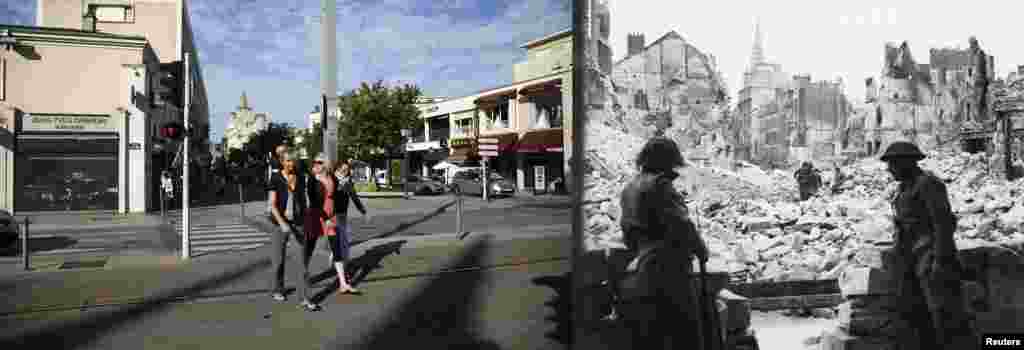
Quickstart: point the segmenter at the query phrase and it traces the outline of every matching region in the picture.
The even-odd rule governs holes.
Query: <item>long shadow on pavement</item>
[[[382,324],[376,326],[368,335],[353,346],[347,346],[336,340],[328,343],[327,349],[398,349],[410,346],[427,349],[501,349],[496,342],[484,339],[473,332],[478,328],[474,321],[486,272],[479,270],[472,271],[440,274],[396,308],[390,311],[391,316]],[[490,243],[482,239],[474,242],[446,266],[447,269],[481,266],[490,250]]]
[[[355,286],[364,280],[367,275],[377,268],[381,267],[381,261],[388,256],[395,254],[400,254],[400,248],[408,241],[403,240],[381,244],[370,248],[360,256],[349,260],[346,264],[346,275],[351,285]],[[327,287],[312,297],[312,301],[316,303],[320,303],[329,295],[335,292],[339,289],[338,283],[332,283]],[[311,279],[311,283],[315,284],[336,275],[333,267],[330,267],[323,272],[316,275]],[[336,276],[333,280],[337,282]]]
[[[19,334],[7,335],[0,338],[0,349],[21,349],[25,348],[48,349],[73,349],[89,345],[108,331],[115,329],[122,325],[138,320],[146,315],[166,309],[173,302],[183,297],[198,294],[202,291],[216,288],[243,277],[255,271],[267,268],[270,264],[269,258],[260,258],[239,267],[201,280],[188,286],[176,288],[148,298],[142,303],[121,307],[114,310],[89,314],[81,318],[26,331]]]

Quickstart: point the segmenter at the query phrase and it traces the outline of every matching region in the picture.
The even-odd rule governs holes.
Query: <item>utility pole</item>
[[[183,183],[182,200],[183,204],[182,219],[182,259],[188,260],[190,256],[190,198],[189,194],[190,190],[190,165],[190,159],[189,154],[191,134],[190,109],[192,89],[191,69],[190,64],[191,53],[186,52],[184,58],[184,78],[185,90],[183,108],[185,131],[184,135],[182,167],[183,171]]]
[[[323,108],[321,114],[322,118],[323,137],[322,144],[324,153],[329,161],[333,163],[337,158],[337,139],[338,117],[334,112],[338,104],[337,89],[338,72],[337,61],[336,20],[336,0],[322,0],[321,53],[321,87]]]

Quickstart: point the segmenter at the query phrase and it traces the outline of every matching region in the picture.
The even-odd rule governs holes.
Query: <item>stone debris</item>
[[[686,195],[691,215],[711,249],[711,267],[732,273],[745,272],[751,281],[773,281],[801,278],[822,279],[838,278],[846,268],[862,265],[855,262],[847,262],[859,248],[869,243],[891,241],[894,230],[889,200],[895,193],[897,185],[885,169],[885,164],[877,159],[864,159],[842,169],[844,176],[839,193],[831,193],[826,186],[818,196],[803,202],[797,202],[797,188],[791,172],[751,170],[749,165],[741,166],[742,171],[733,171],[691,162],[681,173],[675,187]],[[946,183],[952,207],[958,218],[956,240],[961,249],[982,244],[1000,244],[1006,246],[1024,237],[1024,180],[1009,181],[988,175],[988,159],[982,154],[957,153],[940,149],[928,152],[929,157],[921,162],[923,168],[937,175]],[[619,219],[619,195],[625,185],[638,171],[632,162],[650,132],[627,132],[623,119],[611,116],[612,112],[597,110],[591,114],[604,115],[588,125],[586,138],[602,142],[588,142],[584,203],[586,248],[590,250],[608,247],[623,248]],[[749,182],[744,174],[754,174],[758,179]],[[831,178],[830,170],[822,170],[823,178]]]

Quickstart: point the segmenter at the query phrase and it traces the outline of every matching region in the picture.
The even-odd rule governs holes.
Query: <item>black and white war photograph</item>
[[[0,350],[353,349],[567,349],[569,340],[574,198],[577,186],[573,169],[573,0],[0,0]]]
[[[578,3],[582,56],[581,68],[582,226],[575,263],[574,349],[827,350],[854,349],[1020,349],[1024,334],[1024,105],[1024,50],[1012,27],[1020,21],[1019,8],[1006,2],[978,1],[952,6],[923,1],[722,1],[691,3],[638,0],[583,0]]]

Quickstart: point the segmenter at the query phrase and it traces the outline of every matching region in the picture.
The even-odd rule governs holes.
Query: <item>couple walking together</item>
[[[272,236],[272,298],[284,302],[284,263],[289,236],[294,235],[302,248],[302,277],[298,290],[303,299],[302,306],[308,311],[316,311],[321,308],[310,299],[309,263],[320,236],[326,236],[331,253],[331,260],[337,273],[340,293],[359,294],[358,290],[348,283],[344,265],[349,256],[351,229],[347,221],[348,205],[351,200],[367,221],[369,217],[367,210],[357,195],[350,177],[352,167],[346,162],[340,161],[333,165],[322,153],[313,162],[310,177],[303,176],[294,157],[285,151],[279,153],[281,169],[272,173],[270,183],[271,222],[281,230]],[[298,234],[297,226],[301,226],[302,235]]]

